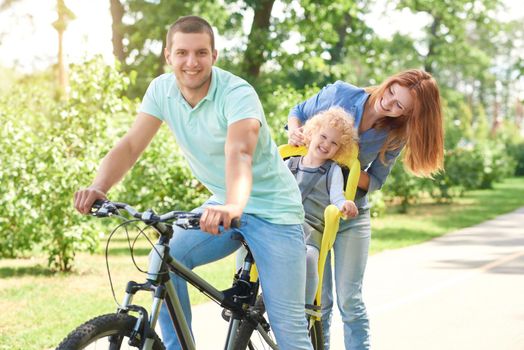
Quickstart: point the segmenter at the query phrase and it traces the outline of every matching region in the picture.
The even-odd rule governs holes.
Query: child
[[[306,122],[303,132],[305,144],[308,149],[307,154],[302,157],[291,157],[286,163],[298,182],[301,191],[305,214],[304,232],[306,237],[307,251],[307,265],[306,304],[310,305],[314,302],[318,281],[318,273],[317,269],[320,249],[324,227],[324,208],[330,204],[337,206],[345,218],[354,217],[359,213],[354,202],[345,199],[342,169],[334,162],[349,156],[353,146],[358,140],[357,132],[354,127],[352,117],[343,109],[337,107],[321,112]]]

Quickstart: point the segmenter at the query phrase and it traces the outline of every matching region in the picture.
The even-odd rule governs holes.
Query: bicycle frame
[[[218,290],[169,254],[169,241],[172,236],[173,230],[171,226],[160,223],[150,225],[161,235],[151,252],[146,283],[140,284],[133,281],[128,282],[124,299],[120,311],[126,312],[128,310],[137,311],[141,316],[135,328],[137,331],[141,322],[147,327],[145,334],[147,339],[144,344],[143,349],[151,349],[152,341],[148,336],[148,330],[156,327],[162,302],[165,301],[167,308],[180,342],[183,349],[195,350],[195,343],[192,337],[190,329],[184,314],[176,291],[168,273],[169,270],[177,274],[215,302],[232,312],[228,333],[224,349],[228,350],[232,347],[235,333],[238,328],[241,319],[248,317],[242,305],[247,302],[254,302],[258,291],[258,281],[250,283],[250,276],[254,261],[249,249],[242,268],[242,275],[238,276],[237,283],[230,288],[223,291]],[[141,307],[132,304],[134,294],[140,290],[152,291],[154,295],[151,311],[148,322],[143,322],[143,318],[147,318],[147,311]],[[272,341],[263,335],[267,343]],[[277,348],[275,344],[268,343],[272,347]]]

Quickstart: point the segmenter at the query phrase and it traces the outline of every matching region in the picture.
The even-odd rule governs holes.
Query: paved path
[[[479,225],[464,229],[416,246],[384,252],[370,257],[366,274],[364,293],[371,320],[372,336],[372,349],[379,350],[524,350],[524,207],[514,212]],[[204,304],[194,308],[194,327],[198,350],[222,349],[227,324],[220,319],[220,309],[213,304]],[[332,337],[332,350],[344,349],[340,322],[336,317]]]

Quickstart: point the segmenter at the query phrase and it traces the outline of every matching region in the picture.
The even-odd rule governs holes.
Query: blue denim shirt
[[[370,95],[363,89],[341,81],[327,85],[314,96],[292,108],[288,117],[297,117],[303,124],[310,118],[316,114],[331,107],[335,106],[343,108],[354,117],[355,123],[355,127],[358,128],[361,122],[365,103]],[[387,130],[371,128],[359,134],[359,160],[361,164],[361,169],[367,172],[370,178],[369,187],[367,192],[359,188],[357,191],[355,202],[358,208],[364,209],[369,207],[368,203],[367,194],[381,188],[385,182],[402,148],[385,152],[385,158],[386,164],[382,163],[379,158],[379,153],[387,137]]]

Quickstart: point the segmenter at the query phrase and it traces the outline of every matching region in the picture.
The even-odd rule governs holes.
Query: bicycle
[[[274,349],[279,349],[270,332],[270,325],[265,316],[265,309],[262,296],[259,292],[259,281],[253,257],[245,241],[241,239],[242,245],[246,248],[247,252],[242,265],[234,277],[233,286],[221,292],[178,261],[169,255],[169,242],[173,234],[173,225],[186,229],[198,229],[200,214],[191,212],[173,211],[158,215],[151,209],[141,213],[126,203],[106,201],[96,201],[91,214],[97,217],[117,216],[125,220],[119,227],[138,222],[142,222],[156,231],[159,237],[151,252],[146,281],[142,283],[128,281],[123,302],[114,313],[96,317],[86,322],[71,332],[58,346],[57,350],[84,349],[101,341],[102,347],[110,349],[121,349],[126,338],[129,346],[139,349],[158,350],[166,349],[155,330],[161,305],[165,302],[181,345],[183,349],[194,350],[195,345],[176,292],[169,276],[169,270],[177,274],[223,308],[222,316],[229,324],[224,349],[231,350],[255,349],[255,330],[260,335],[262,346]],[[143,306],[132,304],[134,295],[140,291],[153,292],[153,300],[149,312]],[[312,343],[318,343],[315,338],[318,329],[314,328]],[[231,226],[239,228],[239,221],[233,221]]]

